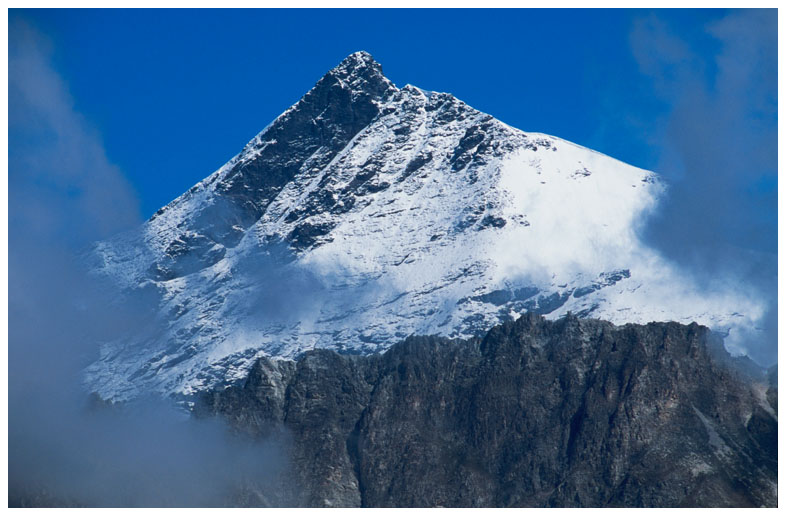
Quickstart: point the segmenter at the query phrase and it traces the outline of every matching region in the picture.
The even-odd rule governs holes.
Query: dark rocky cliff
[[[765,377],[734,366],[717,338],[702,326],[668,323],[616,326],[599,320],[580,320],[571,316],[552,323],[534,314],[492,329],[483,340],[459,341],[427,337],[410,338],[381,355],[347,356],[320,350],[305,353],[298,362],[259,360],[243,385],[206,394],[197,405],[197,415],[225,415],[238,430],[263,438],[286,434],[293,459],[291,493],[278,493],[287,504],[315,506],[555,506],[566,507],[777,506],[777,417]]]

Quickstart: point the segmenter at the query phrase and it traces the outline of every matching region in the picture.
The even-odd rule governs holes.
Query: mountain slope
[[[223,415],[238,429],[261,439],[284,435],[292,444],[293,476],[289,504],[311,506],[423,507],[444,506],[471,507],[777,507],[777,416],[763,393],[767,387],[763,374],[754,379],[736,370],[718,339],[702,326],[671,323],[619,326],[596,320],[580,320],[572,316],[554,322],[529,314],[491,330],[484,338],[464,342],[432,337],[411,338],[380,355],[349,357],[325,350],[308,351],[296,362],[260,359],[244,384],[203,394],[196,408],[199,415]]]
[[[410,85],[397,89],[367,52],[353,54],[323,77],[313,89],[254,138],[233,160],[155,214],[142,228],[96,245],[90,258],[91,268],[131,297],[141,292],[154,297],[156,319],[137,333],[103,345],[100,359],[87,370],[87,384],[106,399],[126,399],[148,390],[183,396],[242,378],[259,355],[293,359],[311,348],[332,348],[345,353],[373,353],[415,333],[468,338],[528,311],[559,318],[569,311],[618,323],[658,320],[696,321],[730,334],[727,345],[744,332],[754,331],[763,307],[736,292],[700,293],[689,279],[640,242],[636,232],[664,190],[656,175],[554,137],[520,131],[472,108],[448,94],[423,91]]]

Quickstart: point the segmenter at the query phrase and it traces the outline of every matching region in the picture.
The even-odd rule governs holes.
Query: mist
[[[707,293],[730,287],[740,292],[753,288],[769,308],[760,325],[760,332],[747,336],[742,346],[749,356],[765,367],[777,362],[777,10],[733,10],[696,31],[670,26],[654,13],[636,20],[630,35],[631,49],[642,74],[651,80],[653,96],[665,106],[664,115],[658,119],[638,126],[650,126],[649,143],[659,154],[656,170],[668,182],[668,192],[645,231],[645,240],[687,271]]]
[[[20,16],[11,16],[9,23],[9,436],[9,506],[218,506],[238,504],[252,496],[253,504],[287,504],[283,499],[270,500],[287,468],[286,439],[260,441],[232,432],[220,419],[197,419],[171,400],[148,398],[117,406],[94,398],[82,385],[82,368],[98,358],[99,345],[142,325],[155,324],[156,298],[149,295],[122,295],[93,277],[81,265],[90,243],[141,224],[137,198],[121,171],[107,158],[99,135],[79,114],[65,84],[52,65],[52,47],[46,38]]]

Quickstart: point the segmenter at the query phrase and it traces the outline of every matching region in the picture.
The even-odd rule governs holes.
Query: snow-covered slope
[[[522,132],[472,108],[448,94],[424,91],[409,85],[398,89],[382,75],[381,67],[364,51],[351,55],[319,81],[311,91],[260,133],[230,162],[161,210],[138,230],[95,245],[92,268],[127,293],[150,291],[158,294],[158,323],[103,346],[100,360],[87,369],[87,383],[104,398],[127,399],[148,390],[183,395],[241,378],[259,354],[290,359],[313,347],[330,347],[349,353],[375,353],[412,334],[436,334],[466,338],[530,310],[557,318],[569,311],[616,322],[695,321],[732,334],[754,329],[763,307],[736,292],[700,293],[690,280],[639,241],[636,233],[664,190],[656,175],[552,136]]]

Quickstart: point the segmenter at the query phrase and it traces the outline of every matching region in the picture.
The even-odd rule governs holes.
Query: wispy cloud
[[[754,285],[771,308],[764,324],[765,338],[751,337],[744,347],[751,356],[763,363],[773,363],[777,356],[777,288],[777,12],[773,10],[736,10],[707,25],[697,34],[681,32],[655,13],[636,20],[630,35],[631,47],[642,73],[651,79],[654,93],[668,108],[665,115],[657,121],[650,143],[661,151],[657,170],[670,184],[669,194],[647,229],[646,238],[669,257],[688,269],[708,291],[721,284]]]
[[[107,157],[98,134],[76,110],[66,84],[52,65],[52,45],[19,15],[11,15],[9,27],[9,505],[201,506],[230,503],[239,488],[253,481],[273,484],[285,462],[273,443],[251,443],[230,435],[219,421],[190,419],[164,400],[141,400],[132,406],[108,408],[90,403],[81,386],[81,369],[96,358],[100,341],[120,335],[124,329],[149,322],[151,300],[128,297],[119,304],[116,293],[96,284],[80,266],[79,254],[91,242],[140,223],[137,198],[120,170]]]
[[[13,194],[9,199],[11,229],[23,233],[32,232],[36,237],[47,236],[67,245],[78,245],[135,225],[139,220],[138,201],[130,185],[121,172],[107,159],[100,137],[74,108],[74,102],[65,83],[51,65],[51,44],[22,19],[12,19],[9,31],[9,187]]]

